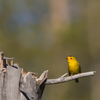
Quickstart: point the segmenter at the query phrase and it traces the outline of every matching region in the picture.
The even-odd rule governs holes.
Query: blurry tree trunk
[[[99,62],[100,56],[99,57],[100,49],[100,10],[99,12],[100,6],[100,1],[98,0],[93,1],[95,0],[88,0],[87,3],[88,1],[87,6],[87,27],[88,39],[91,58],[91,66],[93,70],[95,65],[95,69],[100,70],[100,60]],[[98,87],[100,84],[100,78],[99,80],[100,73],[97,73],[95,79],[94,77],[92,82],[90,83],[92,84],[91,88],[92,86],[91,97],[92,95],[91,100],[95,100],[99,98],[100,98],[100,94],[99,96],[100,90],[99,91]],[[97,81],[98,79],[98,83]]]
[[[53,30],[53,31],[58,30],[61,26],[62,28],[63,23],[65,26],[66,22],[68,24],[70,20],[69,5],[68,7],[69,3],[68,5],[68,0],[49,0],[50,8],[50,13],[51,19],[50,20],[51,26]]]

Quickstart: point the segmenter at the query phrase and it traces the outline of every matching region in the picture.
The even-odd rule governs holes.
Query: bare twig
[[[46,84],[45,82],[46,85],[55,84],[61,83],[74,80],[74,79],[81,78],[89,76],[93,76],[96,72],[97,71],[90,71],[92,72],[88,72],[77,74],[72,76],[64,77],[66,74],[65,74],[60,77],[56,79],[47,79]]]
[[[13,56],[12,58],[6,57],[4,55],[3,59],[13,60],[14,58]]]
[[[69,73],[65,73],[65,74],[60,77],[64,77]]]

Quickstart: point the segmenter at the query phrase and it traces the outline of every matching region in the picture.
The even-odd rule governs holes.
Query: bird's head
[[[69,56],[65,59],[67,59],[69,63],[77,60],[76,59],[75,57],[71,55],[72,56]]]

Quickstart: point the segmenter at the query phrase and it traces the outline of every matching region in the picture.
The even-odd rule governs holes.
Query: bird
[[[69,76],[71,76],[76,74],[81,73],[81,68],[78,62],[74,56],[72,55],[71,55],[66,58],[68,62],[68,68]],[[79,83],[79,80],[77,79],[74,80],[76,81],[74,82]]]

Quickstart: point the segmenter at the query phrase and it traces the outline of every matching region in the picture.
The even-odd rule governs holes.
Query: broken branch
[[[75,79],[80,78],[91,76],[92,76],[97,72],[95,71],[90,71],[92,72],[88,72],[77,74],[72,76],[64,77],[63,76],[67,74],[65,74],[60,77],[56,79],[46,79],[48,80],[44,83],[47,85],[48,85],[52,84],[50,85],[54,84],[63,83],[69,81],[71,81]]]

